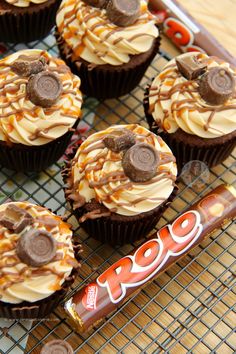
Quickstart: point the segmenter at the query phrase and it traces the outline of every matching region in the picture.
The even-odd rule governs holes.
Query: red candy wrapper
[[[236,66],[236,58],[229,53],[214,37],[210,32],[209,32],[199,23],[182,7],[178,1],[174,0],[148,0],[150,10],[159,18],[159,22],[163,24],[163,31],[170,40],[183,52],[199,51],[204,52],[212,56],[217,56]]]
[[[221,185],[201,199],[178,217],[170,224],[163,227],[148,240],[139,247],[131,254],[124,257],[111,266],[105,271],[95,280],[91,283],[77,292],[73,297],[64,304],[64,307],[75,328],[80,332],[87,331],[119,306],[127,298],[165,270],[216,230],[236,216],[236,190],[231,186]]]

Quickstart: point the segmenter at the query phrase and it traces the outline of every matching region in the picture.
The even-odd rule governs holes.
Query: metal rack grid
[[[235,321],[235,311],[234,307],[236,300],[235,283],[236,255],[235,244],[236,228],[233,221],[210,237],[137,294],[128,299],[118,310],[107,318],[92,331],[82,336],[74,332],[66,318],[62,308],[58,307],[54,313],[46,320],[36,321],[31,324],[20,321],[11,322],[6,328],[0,328],[0,352],[5,354],[21,352],[39,354],[43,343],[53,339],[62,338],[70,343],[76,353],[169,353],[173,354],[178,353],[234,353],[236,348]],[[4,168],[0,168],[0,199],[1,203],[9,199],[16,200],[28,200],[45,206],[60,214],[69,213],[64,197],[60,172],[62,160],[41,174],[19,174]],[[146,125],[142,106],[143,90],[149,81],[161,68],[169,58],[167,54],[161,53],[153,62],[140,85],[130,94],[121,98],[100,102],[90,98],[85,98],[83,120],[91,132],[102,129],[111,124],[126,122],[137,122]],[[110,265],[144,241],[115,248],[100,243],[89,237],[83,230],[79,229],[73,217],[69,220],[74,225],[75,235],[83,243],[82,267],[75,284],[67,296],[68,299],[77,289],[93,279]],[[180,190],[177,197],[162,217],[157,226],[161,227],[207,192],[221,183],[236,184],[236,155],[232,154],[223,164],[211,170],[207,181],[203,180],[200,185],[195,182],[186,186],[180,178],[179,184]],[[48,50],[53,56],[58,54],[53,34],[44,40],[27,45],[27,48],[39,48]],[[9,46],[4,56],[26,47],[21,45]],[[3,352],[1,344],[2,339],[8,340],[8,347]],[[81,139],[78,135],[74,139]]]

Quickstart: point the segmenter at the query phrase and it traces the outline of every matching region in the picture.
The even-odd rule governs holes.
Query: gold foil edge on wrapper
[[[188,207],[186,211],[181,213],[170,222],[159,230],[129,255],[123,257],[105,270],[98,278],[82,288],[69,300],[64,304],[64,308],[72,325],[78,332],[82,333],[89,330],[96,325],[119,306],[133,294],[138,292],[160,274],[175,263],[205,239],[211,235],[219,228],[225,225],[231,220],[236,217],[236,190],[233,186],[222,184],[205,195],[195,203]],[[183,253],[177,253],[170,256],[167,262],[162,264],[155,263],[157,272],[152,275],[148,278],[140,285],[130,286],[127,290],[123,298],[115,303],[111,301],[111,296],[107,288],[103,287],[100,281],[101,277],[114,266],[125,258],[131,258],[143,247],[153,240],[161,240],[160,235],[162,230],[169,227],[172,233],[172,226],[188,213],[199,214],[200,218],[200,224],[202,228],[196,241],[189,243],[189,247],[183,250]],[[162,256],[161,251],[159,251],[157,259]],[[92,291],[92,303],[90,300],[90,291]],[[164,250],[168,253],[170,248],[168,247]],[[131,272],[133,277],[132,269],[131,267]],[[183,239],[186,237],[183,234]],[[166,235],[166,240],[169,238]]]

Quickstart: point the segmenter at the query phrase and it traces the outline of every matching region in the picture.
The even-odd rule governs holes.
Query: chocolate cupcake
[[[38,40],[46,37],[54,25],[55,21],[56,13],[59,7],[61,0],[0,0],[0,41],[2,42],[23,43]]]
[[[105,130],[93,134],[84,141],[67,167],[62,173],[67,186],[65,192],[67,200],[69,201],[80,224],[91,236],[101,241],[116,244],[129,243],[141,238],[151,231],[174,196],[174,190],[177,171],[176,167],[175,158],[167,145],[162,139],[141,126],[134,124],[112,126]]]
[[[154,132],[158,132],[171,148],[175,155],[180,170],[188,161],[197,160],[204,161],[210,168],[220,163],[228,157],[236,145],[236,93],[235,86],[236,70],[223,60],[194,52],[194,53],[183,54],[169,62],[162,71],[153,81],[147,89],[145,94],[144,105],[146,115],[150,128]]]
[[[81,113],[82,96],[80,90],[80,79],[72,73],[62,60],[50,56],[47,52],[39,50],[24,50],[11,55],[5,58],[0,61],[0,164],[5,167],[19,171],[39,171],[46,168],[59,159],[63,154],[70,141],[74,129],[78,124]]]
[[[68,224],[64,222],[57,216],[43,207],[26,202],[13,202],[0,205],[0,230],[1,236],[0,245],[1,249],[0,274],[0,317],[17,319],[20,318],[43,318],[54,310],[54,309],[63,298],[74,279],[73,272],[79,265],[75,257],[72,242],[72,232]]]
[[[156,23],[156,18],[147,10],[147,2],[142,0],[123,1],[115,0],[110,1],[68,0],[63,0],[56,17],[57,29],[56,34],[58,46],[62,57],[71,68],[73,72],[78,73],[81,79],[82,83],[81,89],[84,94],[102,99],[118,97],[128,93],[136,87],[142,78],[146,70],[157,53],[160,42],[159,32]]]

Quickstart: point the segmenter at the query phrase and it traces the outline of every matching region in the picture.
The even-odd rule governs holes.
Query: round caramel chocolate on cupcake
[[[19,259],[30,266],[37,267],[42,266],[48,263],[53,260],[56,255],[56,242],[52,235],[48,232],[43,230],[36,230],[32,229],[23,234],[20,238],[17,243],[16,249],[16,253]]]
[[[82,95],[80,91],[80,79],[72,73],[68,66],[60,59],[53,57],[45,51],[32,49],[20,51],[13,54],[0,60],[0,113],[1,117],[0,122],[0,164],[10,169],[27,172],[28,171],[40,171],[55,162],[62,156],[79,121],[81,114]]]
[[[0,274],[0,314],[4,313],[4,306],[10,310],[17,304],[18,311],[22,307],[30,312],[29,308],[39,308],[44,306],[45,300],[50,304],[50,300],[53,295],[58,293],[58,298],[61,298],[61,292],[68,278],[71,274],[73,269],[78,267],[78,263],[75,258],[72,242],[72,232],[69,225],[61,220],[62,219],[45,208],[26,202],[13,202],[0,205],[0,233],[2,236],[0,242],[1,253]],[[57,303],[56,296],[52,300]],[[13,316],[14,312],[9,314]]]
[[[202,98],[208,103],[214,105],[220,105],[225,103],[228,99],[234,95],[235,91],[235,78],[233,74],[228,70],[220,67],[212,68],[202,76],[199,82],[199,92]]]
[[[131,25],[136,22],[140,14],[140,0],[128,0],[130,1],[122,0],[109,0],[106,9],[109,20],[118,26],[123,27],[125,27]]]
[[[46,71],[42,71],[34,75],[31,76],[27,85],[27,93],[29,98],[31,102],[38,106],[44,107],[50,107],[54,105],[58,100],[62,92],[62,85],[61,81],[59,77],[53,73]]]
[[[74,72],[78,72],[82,83],[81,89],[84,94],[100,98],[108,98],[121,96],[131,91],[139,83],[151,61],[155,56],[158,50],[160,40],[156,17],[150,13],[145,0],[110,0],[106,2],[102,1],[82,0],[63,0],[57,15],[56,22],[57,26],[56,37],[61,56],[71,67]]]
[[[63,340],[52,340],[44,345],[40,353],[41,354],[72,354],[74,353],[73,349],[69,343]]]
[[[160,131],[161,135],[173,150],[176,156],[178,165],[181,168],[187,163],[192,160],[199,160],[204,162],[210,167],[214,166],[222,162],[230,155],[236,144],[236,90],[235,86],[236,74],[236,69],[225,61],[215,57],[210,57],[206,54],[193,52],[180,55],[176,58],[170,61],[156,77],[147,89],[145,96],[144,104],[146,116],[150,127],[154,132]]]
[[[123,157],[122,164],[125,174],[134,182],[145,182],[151,180],[156,174],[156,172],[159,161],[157,150],[150,145],[145,143],[139,143],[141,144],[136,144],[126,151]]]
[[[127,243],[144,236],[154,226],[167,204],[173,196],[177,172],[175,158],[166,143],[160,138],[143,127],[136,124],[117,125],[93,134],[86,139],[79,148],[69,168],[64,173],[64,179],[67,184],[66,197],[70,202],[75,213],[81,225],[92,236],[105,242],[116,243]]]

